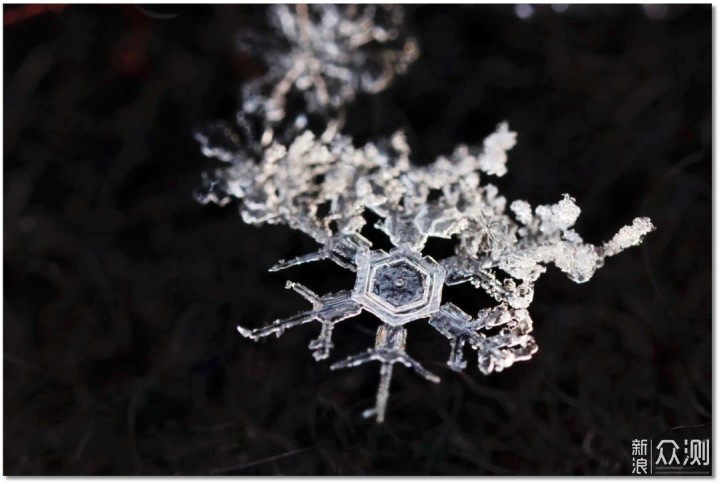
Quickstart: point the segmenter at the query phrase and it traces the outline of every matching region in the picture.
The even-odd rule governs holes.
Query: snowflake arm
[[[450,368],[455,371],[462,371],[466,366],[466,362],[463,355],[463,349],[466,343],[476,344],[479,337],[472,324],[472,317],[464,312],[452,303],[448,303],[441,306],[439,311],[429,320],[429,324],[444,336],[450,340],[451,347],[450,356],[447,363]]]
[[[532,301],[534,294],[533,286],[526,282],[518,284],[512,279],[508,278],[501,282],[490,269],[483,268],[483,263],[466,256],[453,256],[439,261],[447,271],[447,276],[444,283],[449,286],[469,282],[474,286],[482,289],[489,295],[499,302],[504,302],[515,308],[527,308]]]
[[[656,229],[649,218],[643,217],[633,219],[632,225],[621,228],[610,241],[606,242],[602,247],[603,257],[613,256],[627,248],[639,245],[642,241],[645,235]]]
[[[407,367],[412,369],[421,376],[435,383],[440,383],[440,378],[427,370],[420,363],[408,356],[405,350],[407,332],[405,328],[382,325],[378,329],[374,348],[331,365],[332,370],[355,367],[373,361],[381,362],[380,381],[376,398],[376,404],[374,408],[366,410],[362,415],[366,418],[375,416],[377,422],[381,424],[384,420],[393,368],[396,363],[400,363]]]
[[[371,246],[370,242],[359,234],[351,234],[349,235],[341,235],[332,237],[322,248],[317,251],[294,258],[288,261],[281,260],[275,265],[269,269],[272,272],[283,270],[296,265],[323,260],[329,260],[344,268],[352,271],[356,271],[355,259],[357,254],[360,250],[366,250]]]
[[[597,269],[603,265],[606,258],[617,254],[627,248],[637,245],[642,242],[643,238],[655,228],[648,218],[636,218],[632,225],[623,227],[611,240],[601,246],[585,243],[578,233],[572,228],[580,213],[579,208],[568,194],[564,194],[562,200],[555,204],[538,206],[532,216],[530,205],[523,201],[516,201],[511,204],[511,209],[523,226],[518,229],[520,240],[516,245],[508,247],[504,259],[500,261],[499,267],[512,276],[524,280],[534,280],[543,272],[542,265],[551,263],[567,274],[573,282],[582,283],[588,281]]]
[[[450,340],[451,350],[448,365],[453,371],[462,371],[467,365],[462,351],[467,342],[478,354],[478,366],[482,373],[489,374],[494,370],[499,371],[510,366],[515,362],[529,359],[538,350],[534,340],[529,334],[532,329],[532,322],[526,310],[509,308],[504,302],[498,306],[479,311],[478,318],[474,319],[451,303],[442,306],[438,312],[431,318],[429,324]],[[485,334],[497,327],[502,327],[499,333],[494,335]]]
[[[300,284],[288,281],[286,287],[294,290],[306,299],[312,303],[313,309],[299,313],[289,318],[279,319],[267,326],[254,330],[250,330],[241,326],[237,326],[239,333],[245,337],[255,340],[274,334],[279,337],[285,330],[314,321],[319,321],[322,325],[321,333],[317,339],[311,341],[309,348],[314,351],[313,355],[316,360],[326,359],[332,347],[332,331],[335,324],[349,318],[356,316],[361,312],[362,308],[350,298],[350,291],[342,291],[338,293],[318,296],[306,287]]]
[[[493,371],[501,371],[510,366],[516,361],[529,360],[538,348],[534,339],[530,334],[532,330],[532,321],[526,309],[512,309],[502,304],[496,307],[481,310],[476,321],[476,325],[482,336],[471,346],[478,351],[478,367],[483,374],[489,374]],[[488,336],[481,333],[500,327],[500,332],[494,335]]]

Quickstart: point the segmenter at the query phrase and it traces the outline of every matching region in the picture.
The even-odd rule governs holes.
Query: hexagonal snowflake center
[[[393,306],[398,307],[406,305],[419,300],[423,297],[426,276],[421,273],[407,262],[399,262],[394,264],[388,265],[377,269],[372,288],[372,292]]]
[[[357,274],[355,285],[351,295],[353,300],[362,305],[363,309],[375,315],[388,326],[399,326],[435,313],[439,309],[442,289],[445,277],[445,269],[429,256],[424,257],[419,253],[404,247],[400,247],[392,250],[389,254],[381,250],[361,252],[356,256]]]

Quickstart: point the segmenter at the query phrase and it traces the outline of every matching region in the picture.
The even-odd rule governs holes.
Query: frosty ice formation
[[[316,361],[328,358],[333,348],[332,337],[336,325],[365,311],[381,320],[374,345],[365,352],[334,363],[332,369],[350,368],[374,361],[380,362],[380,381],[374,407],[363,413],[379,422],[384,420],[393,368],[398,362],[434,383],[441,380],[406,353],[407,324],[424,319],[450,342],[448,365],[454,371],[466,369],[465,346],[476,352],[479,370],[484,374],[503,370],[518,361],[529,360],[538,348],[531,333],[533,322],[527,310],[534,296],[533,284],[551,263],[577,283],[586,282],[608,257],[639,243],[654,227],[648,218],[637,218],[600,247],[585,242],[573,227],[581,211],[568,194],[555,204],[533,207],[521,199],[509,203],[485,177],[501,177],[506,173],[507,153],[515,144],[516,134],[504,122],[475,149],[464,145],[424,167],[410,163],[410,150],[402,133],[355,148],[351,139],[336,132],[318,137],[306,130],[285,143],[277,138],[265,142],[256,155],[228,136],[200,138],[204,154],[228,163],[206,179],[206,187],[197,199],[224,205],[232,199],[241,200],[241,216],[247,224],[283,224],[307,234],[319,244],[319,251],[278,262],[270,271],[326,259],[356,273],[355,287],[320,296],[297,282],[286,284],[310,302],[313,308],[257,329],[237,326],[241,335],[255,340],[312,322],[321,323],[320,334],[308,344]],[[467,282],[491,296],[498,304],[472,315],[442,298],[443,287]],[[389,237],[393,250],[378,250],[361,233],[369,211],[381,219],[375,226]],[[423,251],[430,236],[449,239],[455,242],[455,255],[437,261]],[[291,15],[278,6],[276,15]],[[286,36],[299,43],[300,34]],[[301,20],[288,18],[289,26]]]
[[[328,120],[329,136],[342,125],[344,118],[343,108],[360,93],[376,93],[386,88],[397,74],[405,72],[408,66],[417,58],[418,50],[414,40],[402,33],[404,10],[396,6],[358,5],[278,5],[270,8],[270,22],[275,32],[280,34],[280,40],[272,40],[258,33],[240,38],[238,42],[241,49],[251,52],[261,59],[267,71],[263,76],[243,86],[242,118],[260,117],[264,122],[263,144],[267,145],[273,135],[273,129],[288,118],[302,130],[309,115],[318,115]],[[289,117],[286,107],[289,98],[294,95],[302,98],[304,110]]]
[[[321,247],[318,251],[279,263],[269,270],[276,271],[325,258],[357,273],[354,289],[320,296],[292,281],[287,285],[313,304],[309,310],[258,329],[237,328],[242,335],[254,340],[314,321],[321,323],[321,334],[309,344],[316,360],[328,358],[332,348],[332,334],[336,324],[367,310],[381,321],[373,349],[332,365],[332,369],[353,367],[372,361],[381,362],[381,380],[375,407],[364,413],[383,422],[393,365],[400,362],[435,383],[440,380],[405,353],[406,324],[423,319],[450,341],[449,368],[460,372],[466,365],[463,349],[467,345],[477,352],[479,369],[485,374],[505,369],[517,361],[529,359],[538,348],[531,334],[533,324],[527,309],[533,298],[533,284],[551,262],[576,282],[586,282],[607,257],[640,243],[643,236],[654,228],[648,218],[637,218],[601,247],[586,243],[572,228],[581,211],[567,194],[556,204],[533,207],[523,200],[508,203],[493,184],[481,184],[481,177],[505,174],[506,152],[515,144],[515,134],[503,123],[485,141],[482,150],[460,146],[450,155],[422,168],[409,163],[409,148],[399,133],[388,143],[354,148],[349,139],[340,135],[325,143],[306,131],[288,147],[273,142],[260,162],[237,158],[229,167],[216,171],[216,181],[223,184],[226,195],[242,200],[241,216],[247,224],[285,224],[314,238]],[[483,290],[499,303],[481,311],[474,318],[450,302],[442,303],[442,286],[468,282]],[[365,224],[365,210],[380,216],[377,228],[387,234],[395,248],[389,252],[373,250],[371,242],[359,233]],[[437,261],[421,252],[430,236],[456,240],[454,256]]]

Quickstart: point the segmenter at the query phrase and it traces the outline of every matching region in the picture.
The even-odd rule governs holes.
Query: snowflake
[[[270,271],[326,259],[356,273],[354,288],[320,296],[299,283],[289,281],[286,286],[310,301],[312,308],[258,329],[237,326],[241,335],[255,340],[312,322],[321,323],[320,334],[308,344],[316,361],[330,358],[334,325],[367,311],[380,321],[374,345],[365,352],[334,363],[332,369],[350,368],[374,361],[380,362],[380,380],[375,405],[363,415],[384,421],[394,364],[403,364],[432,382],[441,380],[406,353],[406,325],[422,319],[450,341],[448,367],[458,372],[466,369],[466,345],[476,352],[478,368],[484,374],[501,371],[518,361],[529,360],[538,349],[532,334],[533,322],[527,309],[534,297],[534,283],[552,263],[576,283],[586,282],[607,258],[638,244],[654,227],[648,218],[637,218],[600,247],[585,242],[573,227],[581,211],[569,194],[554,204],[534,207],[520,199],[508,204],[495,185],[485,182],[484,177],[501,177],[507,173],[507,153],[516,143],[516,135],[504,122],[477,147],[461,146],[427,166],[416,166],[410,162],[410,150],[402,132],[356,148],[349,137],[339,134],[345,105],[360,92],[376,92],[386,87],[396,73],[402,73],[417,56],[417,45],[401,31],[403,13],[400,7],[310,5],[291,7],[281,5],[270,8],[272,23],[281,40],[259,36],[260,44],[253,49],[269,68],[263,77],[244,86],[242,107],[235,126],[215,122],[196,135],[204,154],[228,164],[204,178],[204,187],[195,194],[199,202],[225,205],[233,199],[241,200],[241,216],[247,224],[283,224],[307,234],[320,245],[317,251],[275,264]],[[490,295],[498,304],[471,315],[441,297],[445,286],[468,283]],[[361,233],[369,212],[380,218],[375,226],[389,237],[393,250],[377,250]],[[448,239],[454,243],[454,255],[437,261],[423,252],[429,237]],[[307,128],[309,116],[317,115],[328,126],[319,138]],[[288,99],[299,94],[301,109],[290,114]]]
[[[280,130],[284,135],[291,136],[308,125],[310,116],[314,116],[324,121],[333,120],[328,127],[328,136],[341,127],[344,119],[344,107],[360,93],[377,93],[385,89],[397,74],[404,73],[419,54],[416,42],[403,34],[404,10],[397,6],[357,5],[274,5],[268,9],[272,34],[250,31],[238,39],[239,49],[257,55],[267,70],[261,77],[243,85],[243,102],[238,122],[242,125],[250,127],[252,118],[261,118],[264,129],[261,142],[266,146],[275,135],[280,123],[291,123]],[[288,104],[293,97],[300,98],[304,108],[295,116],[288,116]]]
[[[349,368],[373,361],[381,362],[381,378],[375,406],[364,414],[383,422],[393,365],[401,363],[434,383],[440,380],[405,352],[406,324],[423,319],[450,341],[449,367],[459,372],[466,367],[464,348],[466,344],[477,353],[478,367],[483,374],[504,370],[517,361],[528,360],[538,349],[531,334],[533,322],[527,310],[534,296],[533,283],[551,262],[576,282],[586,282],[607,257],[638,244],[653,227],[647,218],[637,218],[601,247],[587,244],[572,228],[581,211],[568,194],[555,204],[532,207],[526,201],[513,201],[506,212],[507,201],[493,184],[481,184],[481,176],[500,176],[506,172],[506,151],[514,145],[515,136],[503,122],[486,140],[482,149],[463,147],[423,168],[409,163],[410,152],[403,136],[398,133],[389,141],[354,148],[349,138],[338,135],[326,143],[307,131],[287,147],[275,142],[268,147],[259,163],[241,157],[215,173],[214,183],[224,186],[224,202],[233,197],[242,200],[241,214],[245,222],[284,224],[312,236],[321,246],[319,250],[273,266],[272,272],[325,258],[357,273],[354,289],[320,296],[300,284],[288,281],[288,286],[311,302],[312,309],[255,330],[238,326],[239,333],[254,340],[314,321],[321,323],[320,335],[309,344],[317,361],[330,357],[334,325],[366,311],[381,320],[373,349],[331,365],[332,369]],[[451,303],[442,303],[442,287],[468,282],[483,290],[498,302],[494,307],[482,309],[475,318]],[[395,248],[388,252],[372,249],[372,243],[359,233],[365,224],[366,209],[380,217],[377,227],[388,235]],[[438,261],[422,253],[429,236],[455,240],[456,255]],[[325,207],[326,215],[318,215],[320,205]],[[219,201],[215,193],[205,201]]]

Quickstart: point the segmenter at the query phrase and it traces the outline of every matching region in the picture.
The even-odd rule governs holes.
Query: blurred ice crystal
[[[254,340],[314,321],[321,324],[320,334],[308,345],[316,361],[330,357],[334,326],[365,311],[380,319],[375,344],[365,352],[331,365],[333,369],[348,368],[375,361],[380,362],[380,383],[374,407],[364,413],[380,422],[384,420],[393,368],[398,362],[433,382],[440,380],[405,352],[406,325],[423,319],[450,341],[448,367],[458,372],[466,368],[465,346],[476,352],[478,369],[488,375],[530,358],[538,350],[532,334],[533,322],[527,309],[534,298],[534,283],[551,263],[577,283],[586,282],[607,258],[639,243],[654,227],[648,218],[637,218],[600,247],[585,242],[573,228],[581,210],[567,193],[556,203],[534,207],[521,199],[509,203],[486,178],[506,175],[507,152],[515,145],[516,135],[504,122],[477,148],[462,145],[424,167],[410,163],[410,150],[402,132],[355,148],[351,139],[331,129],[319,137],[308,130],[283,139],[268,135],[259,146],[252,144],[244,116],[261,111],[268,130],[286,117],[285,96],[292,88],[304,92],[307,109],[296,116],[320,112],[335,126],[341,107],[359,91],[376,92],[415,57],[413,41],[403,40],[401,50],[383,49],[373,58],[361,48],[372,42],[382,44],[403,38],[399,28],[403,13],[399,7],[325,6],[272,7],[274,22],[289,43],[283,51],[268,49],[263,55],[270,68],[266,77],[246,88],[243,107],[237,127],[219,123],[197,136],[204,154],[228,163],[204,179],[205,185],[196,195],[200,202],[226,204],[232,199],[241,200],[241,216],[247,224],[283,224],[307,234],[319,244],[318,250],[272,266],[271,271],[325,259],[356,273],[355,286],[320,296],[296,282],[286,284],[313,304],[309,310],[256,329],[238,326],[239,333]],[[497,303],[473,316],[450,302],[443,302],[442,288],[467,282],[491,296]],[[388,252],[376,248],[361,233],[369,212],[380,218],[375,227],[388,236],[394,248]],[[455,254],[437,261],[423,251],[430,236],[454,241]],[[274,85],[270,98],[260,95],[262,84]],[[379,61],[381,70],[370,65]]]
[[[360,93],[376,93],[386,88],[397,73],[403,73],[419,54],[414,40],[404,35],[402,30],[404,10],[397,6],[357,5],[274,5],[269,8],[270,20],[275,36],[273,41],[257,41],[257,34],[238,38],[239,47],[258,56],[267,70],[263,76],[243,86],[243,101],[241,117],[260,117],[266,125],[263,141],[268,142],[272,137],[273,128],[290,118],[295,127],[304,128],[309,115],[335,119],[329,127],[336,130],[343,121],[343,108]],[[287,105],[292,96],[300,96],[305,110],[296,116],[288,116]]]

